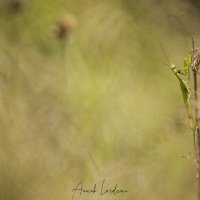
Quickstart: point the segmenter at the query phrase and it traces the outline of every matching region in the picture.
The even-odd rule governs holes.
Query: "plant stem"
[[[198,102],[198,97],[197,93],[198,89],[197,78],[196,66],[193,66],[193,70],[194,84],[194,95],[195,101],[194,99],[195,103],[194,102],[195,109],[194,107],[195,111],[195,121],[197,125],[199,121],[198,111],[199,113]],[[197,170],[198,186],[198,200],[200,200],[200,172],[199,163],[198,163],[200,159],[200,130],[198,127],[196,131],[197,139]],[[193,56],[194,54],[194,47],[193,49]],[[194,59],[194,56],[193,57]]]
[[[63,38],[60,42],[61,42],[61,57],[63,69],[65,70],[66,66],[66,50],[67,42],[67,38]]]

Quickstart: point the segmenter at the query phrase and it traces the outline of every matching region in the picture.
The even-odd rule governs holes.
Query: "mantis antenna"
[[[165,57],[169,64],[170,64],[170,62],[162,46],[161,42],[159,42],[160,46]]]

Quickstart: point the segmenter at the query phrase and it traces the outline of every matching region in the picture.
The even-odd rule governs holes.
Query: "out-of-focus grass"
[[[178,157],[178,155],[193,152],[192,137],[187,124],[186,114],[179,90],[179,85],[169,68],[162,64],[166,62],[159,45],[160,40],[172,62],[180,66],[189,49],[185,41],[190,41],[190,35],[198,33],[198,14],[192,4],[175,1],[171,2],[165,1],[113,1],[38,1],[28,1],[22,12],[13,13],[8,9],[6,1],[2,1],[0,19],[0,74],[1,90],[0,94],[1,128],[0,153],[1,157],[0,168],[0,199],[6,200],[17,199],[70,199],[72,195],[71,191],[78,182],[82,181],[89,186],[95,183],[100,184],[105,178],[110,188],[117,183],[124,188],[128,189],[127,199],[191,199],[195,197],[196,191],[195,168],[190,162]],[[78,26],[68,43],[66,54],[66,66],[63,70],[60,45],[59,41],[52,37],[51,30],[53,24],[62,14],[75,14],[78,21]],[[78,195],[77,199],[83,198]]]

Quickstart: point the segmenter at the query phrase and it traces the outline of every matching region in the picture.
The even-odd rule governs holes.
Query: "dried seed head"
[[[76,28],[77,24],[77,20],[74,16],[70,15],[67,15],[62,17],[56,21],[53,27],[53,30],[52,31],[54,36],[59,39],[64,39],[68,37],[73,31]]]
[[[10,0],[8,3],[8,8],[11,13],[15,14],[19,13],[23,11],[26,3],[25,0]]]

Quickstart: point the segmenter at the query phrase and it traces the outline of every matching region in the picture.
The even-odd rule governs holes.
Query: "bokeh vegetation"
[[[196,45],[199,37],[199,5],[197,1],[163,0],[138,1],[134,0],[72,0],[42,0],[1,0],[0,5],[0,116],[0,200],[33,200],[37,199],[48,200],[66,200],[71,199],[73,189],[81,180],[88,188],[95,183],[100,184],[105,178],[110,188],[116,184],[128,190],[127,199],[142,200],[195,199],[197,188],[195,167],[192,162],[177,156],[194,152],[193,142],[191,132],[188,127],[187,116],[179,88],[178,82],[168,67],[162,64],[167,63],[158,44],[161,41],[171,62],[179,66],[183,66],[183,58],[187,56],[190,47],[191,35],[195,36]],[[66,44],[63,49],[62,38],[57,37],[53,31],[56,22],[64,16],[74,16],[77,21],[76,27],[66,39]],[[77,196],[76,199],[83,199],[83,196]]]

